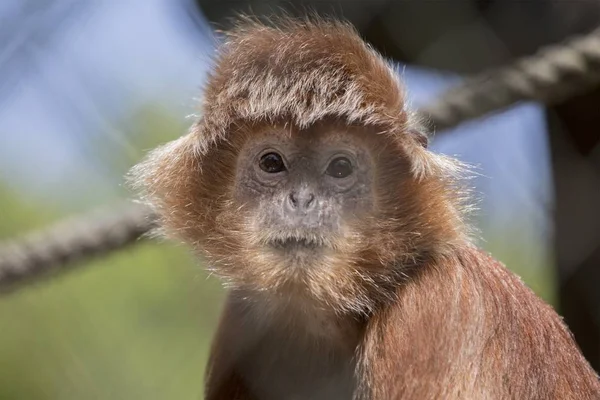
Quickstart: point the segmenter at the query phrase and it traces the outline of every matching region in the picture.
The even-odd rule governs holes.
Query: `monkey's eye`
[[[353,167],[349,159],[345,157],[337,157],[330,162],[325,173],[331,176],[337,178],[344,178],[350,175],[353,171]]]
[[[280,154],[273,152],[265,154],[260,158],[259,165],[262,170],[268,173],[277,173],[286,170],[286,168],[282,158]]]

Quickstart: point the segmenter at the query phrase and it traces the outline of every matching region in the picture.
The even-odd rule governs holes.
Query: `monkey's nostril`
[[[309,194],[305,204],[306,208],[309,208],[314,202],[315,196],[313,194]]]
[[[296,194],[293,192],[291,192],[288,197],[288,200],[292,208],[297,208],[298,204],[298,199],[297,201]]]

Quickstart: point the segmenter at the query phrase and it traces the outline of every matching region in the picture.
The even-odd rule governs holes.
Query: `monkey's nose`
[[[304,189],[299,190],[290,192],[287,198],[286,205],[289,211],[296,213],[305,213],[309,212],[315,208],[316,201],[315,200],[315,196],[310,190]]]

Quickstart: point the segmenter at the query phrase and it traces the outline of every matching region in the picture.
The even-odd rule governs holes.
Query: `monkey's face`
[[[414,240],[423,236],[419,228],[412,225],[428,200],[415,195],[409,159],[399,143],[373,126],[349,126],[344,124],[324,122],[302,130],[285,125],[241,126],[232,132],[230,140],[220,142],[202,156],[201,166],[194,168],[192,158],[180,176],[174,173],[171,178],[178,189],[170,191],[169,195],[180,194],[169,218],[178,218],[179,232],[205,257],[209,267],[234,287],[276,295],[289,300],[301,299],[301,304],[314,299],[319,306],[332,305],[339,309],[365,309],[386,292],[380,289],[389,284],[399,272],[395,266],[412,257],[411,251]]]
[[[219,233],[212,239],[199,244],[215,270],[235,286],[248,288],[266,293],[277,293],[290,300],[301,298],[317,299],[320,304],[333,302],[339,306],[347,303],[331,298],[351,297],[349,303],[356,304],[355,297],[362,293],[364,278],[360,271],[364,249],[370,247],[368,232],[375,231],[380,211],[378,207],[381,197],[377,182],[380,178],[378,157],[382,151],[373,146],[374,128],[358,127],[323,123],[303,130],[280,126],[266,126],[262,128],[252,128],[252,134],[236,143],[222,144],[236,153],[233,169],[232,184],[215,204],[220,213],[215,219],[214,228]],[[215,170],[215,163],[222,163],[224,152],[222,147],[210,161],[205,160],[204,172]]]
[[[454,218],[447,204],[445,183],[435,177],[418,177],[414,166],[429,167],[433,164],[419,163],[414,154],[419,145],[402,132],[381,134],[377,127],[324,122],[302,130],[285,125],[270,124],[233,127],[229,137],[200,151],[194,135],[189,135],[158,150],[138,171],[159,211],[167,234],[180,238],[193,246],[205,259],[208,267],[234,287],[292,300],[315,300],[319,307],[330,306],[343,310],[365,310],[392,291],[393,285],[403,274],[404,266],[415,264],[422,255],[440,247],[449,235]]]
[[[244,145],[238,158],[233,198],[235,203],[244,207],[250,216],[247,227],[250,232],[248,245],[270,260],[274,268],[287,269],[297,275],[314,273],[313,269],[324,268],[328,257],[332,257],[340,248],[339,244],[350,234],[348,227],[354,221],[373,211],[374,199],[374,160],[355,128],[341,128],[317,126],[300,132],[271,127],[265,129]]]

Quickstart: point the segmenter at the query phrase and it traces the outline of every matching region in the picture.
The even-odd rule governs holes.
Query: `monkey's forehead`
[[[302,129],[324,119],[334,117],[348,122],[383,126],[389,130],[403,130],[407,122],[402,85],[394,68],[364,42],[352,27],[340,22],[316,20],[295,20],[289,19],[280,19],[274,24],[267,25],[254,21],[244,21],[229,33],[217,56],[215,67],[208,80],[201,106],[201,117],[194,129],[206,142],[213,142],[226,136],[230,126],[237,122],[268,121],[286,119]]]

